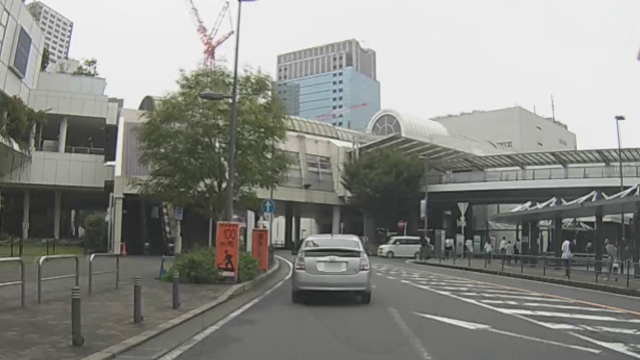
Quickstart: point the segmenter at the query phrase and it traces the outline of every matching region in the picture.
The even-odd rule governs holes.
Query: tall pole
[[[623,174],[622,162],[621,143],[621,137],[619,123],[621,120],[625,120],[623,116],[615,116],[616,122],[618,145],[619,168],[620,186],[620,192],[624,191]],[[621,241],[618,247],[618,255],[620,255],[624,245],[625,237],[625,227],[624,210],[625,209],[621,208]]]
[[[237,28],[236,33],[234,68],[232,91],[232,100],[231,109],[230,130],[229,151],[228,174],[228,180],[226,198],[226,220],[231,221],[233,216],[234,208],[233,199],[234,201],[234,195],[236,144],[237,120],[237,100],[238,96],[237,92],[238,84],[238,72],[239,54],[240,34],[241,14],[242,0],[238,0]]]

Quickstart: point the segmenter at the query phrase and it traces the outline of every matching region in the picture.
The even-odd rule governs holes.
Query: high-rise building
[[[45,37],[44,44],[48,50],[50,62],[53,63],[59,60],[68,58],[71,38],[73,29],[73,22],[61,14],[45,4],[39,1],[35,1],[27,5],[28,10],[36,20]]]
[[[352,39],[309,48],[278,55],[277,66],[278,93],[285,104],[289,115],[324,121],[335,126],[359,130],[364,130],[372,115],[380,109],[380,85],[376,78],[376,55],[374,50],[363,48],[357,40]]]

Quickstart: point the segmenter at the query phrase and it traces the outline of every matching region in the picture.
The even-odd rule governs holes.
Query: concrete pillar
[[[559,257],[561,254],[561,247],[562,243],[564,240],[562,234],[562,218],[558,217],[557,217],[553,219],[553,247],[555,255],[555,256]]]
[[[640,203],[637,203],[634,215],[632,249],[632,258],[635,265],[634,274],[640,274],[640,262],[639,264],[640,256]]]
[[[294,249],[292,240],[293,238],[292,228],[293,224],[293,205],[287,201],[285,204],[285,232],[284,236],[285,240],[285,249]]]
[[[124,197],[122,194],[114,193],[114,198],[113,227],[112,231],[113,235],[113,248],[112,250],[114,254],[120,254],[121,247],[122,241],[122,233],[123,211],[123,203]]]
[[[595,233],[594,242],[595,256],[596,260],[601,260],[603,255],[604,247],[604,243],[603,212],[601,207],[596,210]]]
[[[23,240],[27,240],[29,236],[29,229],[30,201],[30,190],[24,190],[23,202],[23,206],[22,229],[22,238]]]
[[[36,143],[35,145],[36,133],[36,125],[34,124],[31,129],[30,133],[29,144],[29,149],[32,151],[36,150],[35,149]]]
[[[58,151],[59,153],[63,153],[65,152],[67,133],[68,122],[67,118],[63,118],[60,123],[59,130],[58,147]]]
[[[60,238],[60,230],[61,208],[61,191],[57,190],[58,191],[54,191],[54,218],[53,223],[54,221],[53,231],[54,239],[59,240]]]
[[[294,243],[297,249],[298,245],[299,246],[301,239],[301,219],[299,206],[295,206],[294,217],[294,225],[295,229],[294,234]]]
[[[143,252],[144,254],[145,245],[148,241],[147,221],[146,210],[146,204],[145,200],[141,197],[140,198],[140,206],[139,210],[140,220],[140,229],[141,243]]]
[[[333,234],[337,234],[341,232],[340,226],[341,220],[341,207],[335,204],[332,208],[332,232]]]

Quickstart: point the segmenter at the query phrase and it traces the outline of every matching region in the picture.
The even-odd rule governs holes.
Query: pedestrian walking
[[[487,241],[484,246],[484,251],[487,258],[487,263],[490,264],[492,259],[493,248],[491,242],[489,241]]]
[[[587,253],[591,253],[593,250],[593,246],[591,241],[588,241],[585,247],[585,252]]]
[[[608,256],[609,267],[609,277],[613,272],[617,272],[618,267],[617,260],[617,247],[606,238],[605,241],[605,250]]]
[[[505,251],[507,258],[508,264],[511,264],[511,261],[514,254],[514,247],[510,240],[509,240],[506,245],[505,247]]]
[[[445,258],[449,258],[453,250],[453,244],[454,246],[453,240],[452,238],[448,238],[446,239],[445,240]]]
[[[571,241],[567,238],[562,244],[561,249],[562,253],[561,257],[563,260],[566,272],[566,276],[569,277],[570,275],[570,265],[571,259],[573,255],[571,251]]]
[[[517,264],[519,259],[518,256],[520,255],[521,251],[520,245],[520,241],[516,240],[516,241],[513,247],[514,259],[515,263]]]
[[[501,255],[505,255],[506,253],[506,248],[507,244],[506,237],[503,236],[499,244],[499,250]]]

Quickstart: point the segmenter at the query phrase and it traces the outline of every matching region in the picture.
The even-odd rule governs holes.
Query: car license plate
[[[344,262],[319,262],[318,265],[318,270],[324,272],[342,272],[346,271],[348,265]]]

